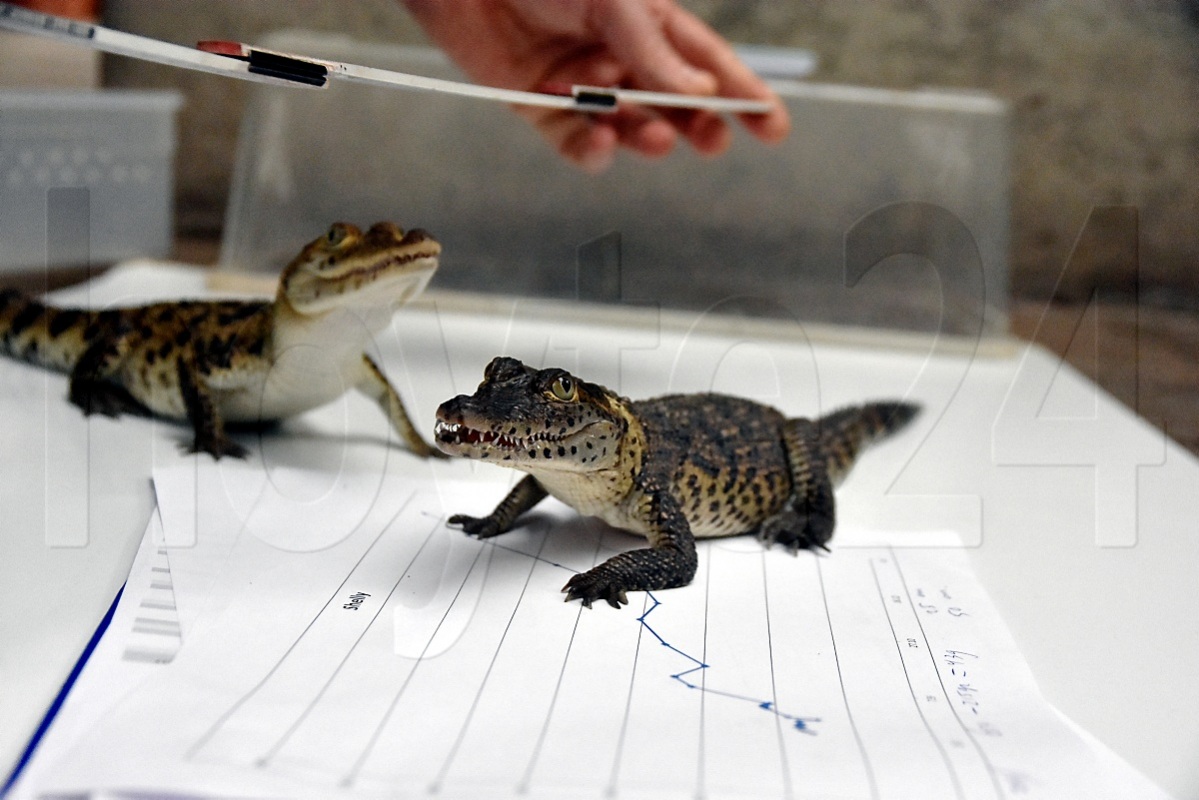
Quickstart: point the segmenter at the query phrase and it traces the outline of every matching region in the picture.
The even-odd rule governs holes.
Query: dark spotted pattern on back
[[[10,334],[14,337],[18,337],[28,329],[32,325],[43,317],[45,311],[45,307],[37,303],[28,303],[12,317],[9,327]]]
[[[241,368],[262,369],[261,354],[271,328],[270,304],[265,302],[219,301],[186,301],[98,311],[52,307],[10,292],[0,316],[3,349],[12,356],[71,374],[70,399],[87,413],[153,412],[170,417],[191,419],[182,375],[209,375],[215,370]]]
[[[751,532],[768,516],[776,512],[791,494],[791,480],[782,434],[783,415],[776,410],[745,399],[711,394],[669,396],[630,403],[630,410],[641,423],[646,439],[643,471],[656,477],[675,497],[692,528],[703,528],[710,535],[729,535]]]

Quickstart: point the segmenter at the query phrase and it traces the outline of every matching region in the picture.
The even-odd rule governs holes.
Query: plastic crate
[[[138,256],[159,257],[170,254],[173,212],[173,160],[175,149],[175,113],[183,101],[179,93],[148,91],[52,91],[0,90],[0,270],[17,270],[105,263]]]

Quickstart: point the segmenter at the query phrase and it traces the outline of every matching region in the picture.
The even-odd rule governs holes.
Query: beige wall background
[[[1180,0],[921,0],[681,0],[734,42],[805,47],[817,52],[821,64],[814,80],[896,88],[947,87],[987,91],[1008,101],[1013,111],[1012,220],[1012,291],[1016,298],[1038,298],[1085,299],[1095,284],[1130,294],[1139,272],[1126,258],[1106,255],[1100,235],[1084,269],[1058,280],[1092,207],[1111,205],[1136,207],[1140,222],[1139,276],[1142,303],[1199,309],[1199,3]],[[396,0],[208,0],[199,3],[156,0],[107,0],[104,23],[112,27],[190,45],[205,37],[254,41],[273,29],[301,27],[402,44],[425,43],[425,38]],[[237,82],[110,57],[104,64],[106,85],[177,88],[185,93],[178,162],[178,226],[185,235],[217,235],[222,221],[245,86]]]

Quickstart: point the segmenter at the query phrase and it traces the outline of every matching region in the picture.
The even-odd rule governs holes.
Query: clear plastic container
[[[931,91],[905,92],[791,81],[775,83],[793,115],[793,134],[779,146],[764,145],[738,130],[731,151],[716,159],[699,158],[684,145],[659,162],[624,153],[603,176],[589,177],[565,163],[505,105],[435,94],[334,83],[321,92],[254,86],[243,121],[221,259],[230,268],[276,272],[304,242],[336,219],[366,224],[382,218],[428,229],[443,242],[443,261],[432,288],[570,300],[596,300],[781,319],[975,337],[1006,332],[1009,116],[1003,102],[977,93]],[[461,78],[437,51],[360,43],[345,38],[296,32],[273,35],[262,47],[436,77]]]

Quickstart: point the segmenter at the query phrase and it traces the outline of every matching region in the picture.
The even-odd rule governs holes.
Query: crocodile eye
[[[326,240],[328,244],[335,247],[343,243],[346,239],[348,235],[348,229],[343,225],[338,223],[331,226],[326,236]]]
[[[576,400],[577,396],[577,388],[569,375],[563,375],[556,378],[551,385],[550,390],[553,396],[557,399],[564,402],[572,402]]]

